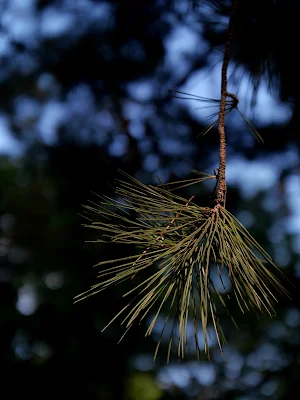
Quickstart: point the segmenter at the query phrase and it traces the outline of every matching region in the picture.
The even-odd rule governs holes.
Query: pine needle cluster
[[[228,310],[226,303],[227,293],[221,277],[225,270],[231,282],[233,294],[243,313],[253,308],[271,315],[275,313],[273,306],[278,294],[287,294],[278,277],[278,269],[264,249],[260,246],[241,223],[227,210],[218,204],[213,207],[200,207],[194,202],[194,198],[187,199],[177,195],[163,186],[146,185],[125,174],[125,179],[119,181],[116,190],[117,199],[103,197],[99,203],[92,203],[85,206],[88,211],[94,213],[97,220],[85,226],[98,230],[100,235],[97,242],[129,245],[135,254],[136,247],[142,250],[138,253],[128,257],[99,262],[97,266],[102,268],[99,274],[100,281],[89,290],[76,298],[76,302],[99,292],[111,286],[133,278],[141,271],[146,271],[148,277],[123,296],[132,297],[128,303],[109,324],[122,314],[128,312],[122,322],[128,331],[136,321],[140,322],[146,317],[154,315],[145,335],[150,335],[160,313],[165,315],[165,325],[173,317],[173,326],[169,342],[167,359],[170,358],[174,338],[178,338],[177,353],[182,359],[185,355],[187,343],[187,324],[191,316],[193,321],[195,345],[198,357],[200,353],[199,326],[201,326],[204,340],[204,350],[209,357],[208,334],[208,327],[213,326],[221,352],[225,339],[218,317],[217,308],[220,304]],[[217,267],[220,281],[224,287],[223,294],[218,291],[211,277],[212,266]],[[185,185],[199,183],[215,176],[203,175],[185,182]],[[156,355],[160,344],[159,340],[155,354]],[[178,187],[182,187],[182,182],[179,182]]]

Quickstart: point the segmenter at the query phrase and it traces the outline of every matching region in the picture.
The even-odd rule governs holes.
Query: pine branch
[[[190,315],[193,319],[195,348],[198,358],[201,346],[198,329],[198,320],[202,328],[204,352],[210,357],[208,334],[209,325],[213,327],[220,350],[226,342],[219,318],[219,306],[224,307],[227,314],[236,326],[225,299],[229,297],[224,285],[222,274],[227,272],[235,299],[243,313],[252,308],[271,315],[275,313],[274,305],[277,301],[277,295],[289,296],[281,281],[283,276],[268,254],[256,241],[239,221],[225,208],[226,198],[226,147],[225,116],[234,109],[238,109],[238,98],[227,91],[227,71],[230,58],[238,0],[233,0],[232,14],[230,18],[222,68],[221,91],[221,100],[210,99],[175,91],[177,97],[189,98],[219,106],[218,119],[206,129],[205,134],[217,123],[220,143],[218,172],[211,175],[197,172],[198,177],[165,185],[146,185],[123,173],[124,179],[119,181],[116,190],[117,199],[102,196],[100,203],[90,202],[84,209],[97,216],[96,220],[84,226],[97,230],[101,237],[95,242],[128,245],[134,253],[130,256],[98,262],[100,281],[85,292],[75,297],[75,303],[115,285],[130,280],[143,271],[148,276],[122,296],[130,299],[128,303],[109,323],[104,330],[118,317],[128,312],[121,324],[125,325],[125,332],[121,339],[137,321],[142,322],[146,317],[151,315],[151,321],[146,332],[146,336],[151,334],[159,316],[164,315],[165,319],[154,355],[156,357],[161,344],[165,339],[164,334],[167,324],[173,320],[168,347],[167,361],[169,361],[176,338],[177,342],[177,355],[182,359],[187,351],[187,326]],[[174,193],[178,189],[201,183],[208,179],[216,179],[216,194],[211,207],[202,207],[194,203],[194,195],[187,199]],[[216,269],[225,293],[218,291],[211,277],[212,268]],[[259,134],[242,113],[241,114],[253,134],[260,140]],[[142,252],[135,254],[135,247],[141,248]]]

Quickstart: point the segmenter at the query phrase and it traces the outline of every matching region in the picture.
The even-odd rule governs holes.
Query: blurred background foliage
[[[300,388],[300,299],[298,290],[300,271],[300,236],[299,91],[298,59],[294,57],[299,13],[296,0],[242,1],[240,8],[228,88],[240,98],[240,107],[264,138],[264,145],[256,143],[237,113],[228,118],[228,209],[235,213],[294,283],[291,301],[281,301],[277,307],[278,314],[273,319],[235,312],[240,331],[236,330],[226,316],[222,317],[228,344],[222,357],[212,337],[212,361],[196,361],[192,347],[185,362],[178,363],[175,356],[168,366],[165,362],[165,352],[161,351],[156,362],[152,361],[160,326],[150,338],[144,338],[145,326],[137,326],[117,345],[124,328],[117,322],[102,334],[102,329],[124,304],[122,297],[132,283],[125,283],[75,305],[72,298],[96,282],[97,270],[91,267],[102,259],[111,257],[112,248],[84,242],[96,238],[95,233],[83,228],[82,205],[96,197],[92,192],[110,195],[119,168],[147,183],[158,183],[157,176],[164,182],[189,177],[191,168],[210,173],[218,166],[218,138],[216,130],[199,139],[196,135],[210,123],[204,118],[213,111],[200,109],[196,102],[173,99],[168,89],[182,90],[202,96],[218,98],[223,47],[231,1],[149,0],[138,1],[64,0],[0,0],[0,230],[0,316],[1,392],[14,398],[27,395],[34,399],[59,397],[112,400],[204,399],[297,399]],[[199,204],[206,204],[213,189],[209,184],[193,190]],[[119,247],[120,258],[129,250]]]

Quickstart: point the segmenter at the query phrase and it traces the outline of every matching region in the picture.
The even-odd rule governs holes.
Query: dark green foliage
[[[226,270],[231,282],[235,298],[243,312],[255,308],[272,316],[275,312],[272,304],[276,301],[277,294],[288,295],[286,291],[272,270],[279,271],[270,257],[233,215],[219,204],[214,207],[200,207],[192,201],[194,196],[188,200],[176,195],[162,186],[145,185],[135,179],[127,177],[127,181],[119,181],[116,191],[117,200],[104,197],[100,203],[92,203],[84,207],[89,211],[97,215],[85,226],[98,230],[100,237],[96,242],[129,245],[134,253],[135,246],[141,249],[141,253],[122,258],[112,259],[99,262],[96,266],[101,268],[98,277],[102,281],[92,286],[90,290],[76,297],[76,301],[82,300],[111,286],[133,278],[140,272],[146,270],[148,277],[123,296],[135,295],[133,299],[121,310],[111,322],[125,312],[129,312],[122,322],[128,331],[136,320],[140,321],[154,313],[146,334],[150,336],[158,316],[163,309],[165,317],[165,325],[171,316],[174,320],[169,343],[167,360],[169,361],[175,331],[178,338],[178,356],[183,359],[187,342],[186,329],[190,314],[194,321],[194,331],[196,350],[199,358],[198,319],[202,328],[204,340],[204,351],[209,355],[207,329],[209,322],[213,325],[221,352],[225,339],[218,317],[215,295],[221,304],[227,309],[224,297],[216,288],[211,278],[211,269],[213,265],[217,266],[219,277],[222,283],[221,270]],[[187,186],[215,177],[205,175],[186,181]],[[182,181],[176,184],[182,188]],[[156,356],[160,342],[159,340],[156,351]]]

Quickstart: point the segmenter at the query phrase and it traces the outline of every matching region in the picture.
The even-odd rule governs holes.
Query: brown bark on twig
[[[237,8],[238,6],[238,0],[233,0],[232,11],[229,22],[227,37],[225,45],[221,76],[221,97],[219,115],[218,122],[219,144],[220,144],[219,155],[218,183],[217,187],[216,202],[217,205],[225,206],[226,200],[226,193],[227,189],[226,184],[226,146],[225,123],[225,116],[226,100],[228,96],[227,89],[227,71],[230,58],[231,54],[231,49],[234,30],[234,26]]]

